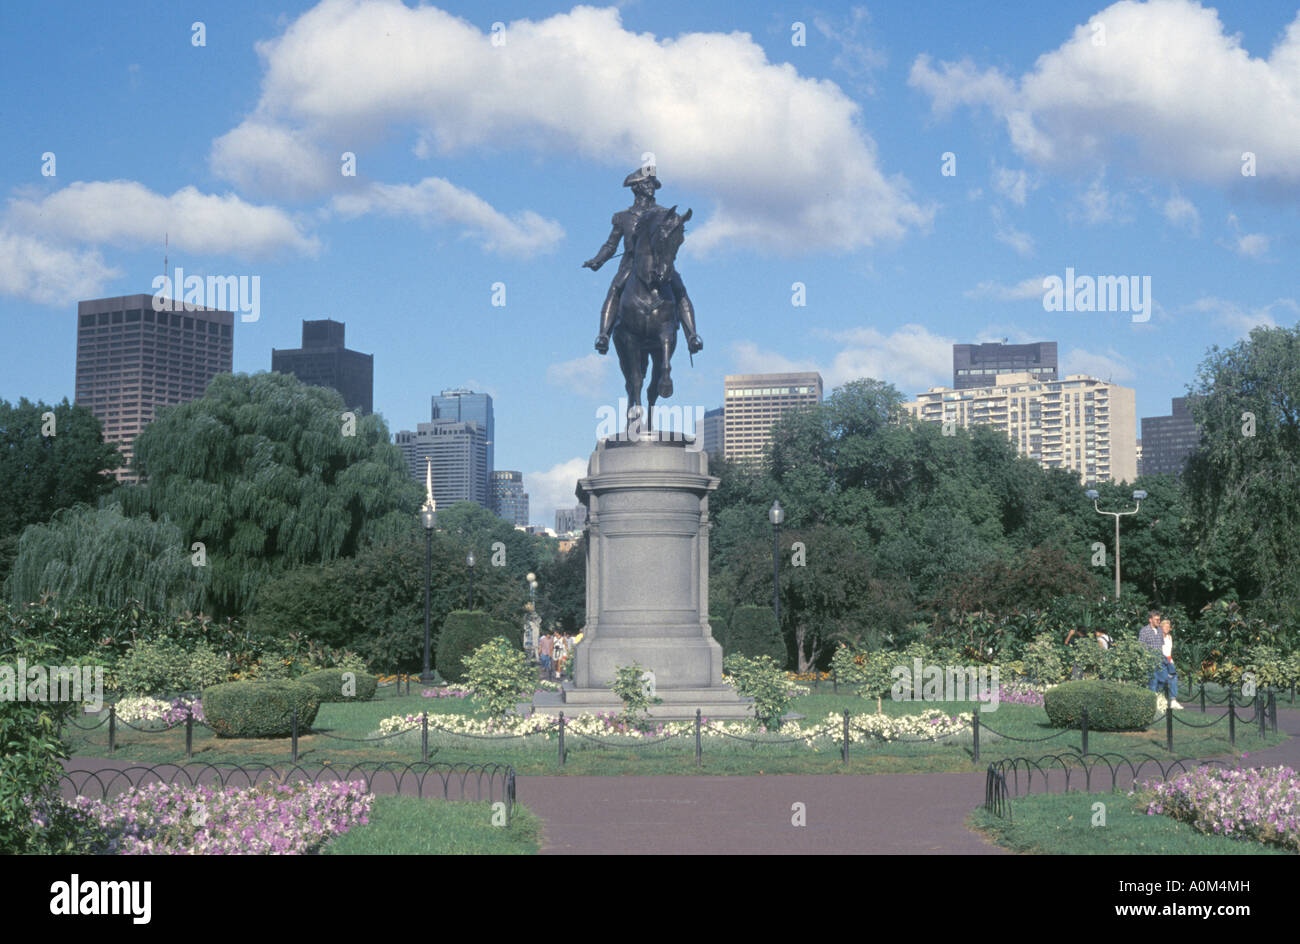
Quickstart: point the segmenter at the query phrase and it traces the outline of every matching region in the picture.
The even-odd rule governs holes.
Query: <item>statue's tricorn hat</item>
[[[646,180],[650,181],[655,189],[660,189],[662,185],[655,175],[655,167],[651,166],[642,166],[627,176],[623,183],[623,187],[630,187],[639,182]]]

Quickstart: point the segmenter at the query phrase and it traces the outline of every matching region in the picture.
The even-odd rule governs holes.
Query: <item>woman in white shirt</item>
[[[1172,650],[1173,646],[1171,621],[1167,618],[1162,620],[1161,627],[1163,636],[1162,645],[1162,654],[1167,664],[1167,669],[1169,677],[1170,708],[1179,709],[1183,707],[1176,699],[1177,691],[1177,678],[1176,669],[1172,657]]]

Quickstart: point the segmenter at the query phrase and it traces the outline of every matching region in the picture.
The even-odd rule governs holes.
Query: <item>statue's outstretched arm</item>
[[[609,237],[593,258],[583,263],[582,266],[597,270],[614,255],[622,235],[622,228],[615,224]]]

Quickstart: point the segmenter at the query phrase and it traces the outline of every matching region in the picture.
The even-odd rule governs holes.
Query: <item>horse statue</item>
[[[674,267],[675,258],[684,238],[685,223],[691,218],[692,210],[678,216],[675,205],[668,208],[656,206],[648,211],[637,232],[630,276],[622,289],[612,336],[625,382],[629,405],[628,414],[629,431],[639,426],[641,415],[641,390],[648,366],[652,365],[647,392],[646,430],[653,428],[654,405],[658,399],[672,397],[671,358],[676,348],[679,319],[678,300],[686,298],[684,286]]]

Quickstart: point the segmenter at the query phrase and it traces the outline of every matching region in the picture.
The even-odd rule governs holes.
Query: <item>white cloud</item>
[[[1091,225],[1115,222],[1128,222],[1129,218],[1124,212],[1127,206],[1127,201],[1123,194],[1113,193],[1104,185],[1104,174],[1099,174],[1078,197],[1076,208],[1072,208],[1069,215],[1073,219],[1080,219]]]
[[[526,257],[552,249],[564,236],[564,230],[559,224],[528,210],[508,218],[478,196],[441,178],[429,177],[414,185],[393,185],[374,183],[359,191],[334,197],[331,207],[342,216],[351,217],[372,213],[412,217],[426,224],[454,225],[462,227],[488,251]]]
[[[994,225],[994,235],[997,240],[1010,247],[1021,256],[1031,255],[1034,249],[1035,241],[1029,234],[1017,229],[1007,221],[1001,207],[991,205],[990,210]]]
[[[778,353],[760,350],[754,342],[740,341],[732,344],[732,360],[735,373],[745,374],[798,372],[820,370],[819,366],[812,360],[794,360]]]
[[[715,207],[688,243],[693,251],[739,244],[780,252],[823,250],[852,251],[930,224],[934,209],[913,203],[904,180],[885,175],[857,104],[832,82],[800,76],[790,64],[773,63],[747,33],[686,33],[670,40],[624,30],[618,10],[583,6],[540,20],[517,20],[506,25],[502,46],[472,23],[433,7],[412,8],[383,0],[326,0],[295,20],[279,38],[257,45],[265,67],[260,101],[247,120],[213,145],[213,172],[247,186],[259,183],[271,192],[320,154],[358,151],[390,134],[415,132],[420,153],[456,154],[481,146],[605,162],[616,177],[639,165],[643,152],[653,152],[666,185],[709,193]]]
[[[1196,313],[1211,315],[1217,324],[1230,330],[1239,337],[1246,337],[1254,327],[1277,327],[1279,322],[1275,316],[1274,311],[1286,321],[1300,320],[1300,306],[1294,298],[1279,298],[1265,305],[1254,307],[1247,307],[1228,300],[1213,296],[1205,296],[1191,304],[1189,310]]]
[[[794,360],[773,352],[763,351],[750,341],[733,345],[733,357],[738,373],[778,373],[816,370],[821,373],[827,391],[852,381],[868,377],[891,383],[906,395],[951,380],[951,339],[935,335],[920,325],[906,324],[887,335],[872,327],[861,327],[826,335],[843,346],[828,364],[819,364],[811,360]]]
[[[0,229],[0,293],[48,305],[64,306],[81,299],[100,296],[106,284],[122,276],[122,272],[105,264],[97,250],[74,250],[50,244],[31,236]]]
[[[979,282],[975,288],[963,292],[966,298],[990,298],[1000,301],[1011,301],[1037,299],[1041,300],[1045,292],[1043,283],[1046,276],[1033,276],[1025,279],[1013,285],[1004,285],[991,280]]]
[[[543,471],[527,472],[524,477],[524,487],[529,496],[529,518],[533,524],[554,527],[554,516],[556,508],[571,508],[578,503],[575,493],[577,481],[587,474],[587,459],[574,457]]]
[[[1060,359],[1061,366],[1058,374],[1062,377],[1072,374],[1085,374],[1106,381],[1122,384],[1136,380],[1136,372],[1127,362],[1122,355],[1112,348],[1108,348],[1105,353],[1095,353],[1079,348],[1068,350]]]
[[[328,155],[306,134],[298,130],[251,119],[214,141],[209,163],[217,176],[230,181],[241,191],[273,194],[279,199],[301,199],[323,191],[341,179],[342,149]]]
[[[1172,225],[1186,229],[1194,235],[1199,233],[1200,219],[1198,210],[1190,200],[1182,196],[1178,189],[1175,185],[1172,189],[1170,196],[1163,204],[1162,211],[1165,217]]]
[[[313,256],[320,246],[315,238],[307,236],[293,219],[276,207],[249,204],[237,196],[205,194],[188,185],[169,196],[159,195],[136,181],[118,180],[103,182],[75,182],[42,198],[15,197],[10,200],[7,217],[13,228],[61,240],[96,245],[105,244],[127,248],[161,248],[166,235],[173,250],[204,255],[230,255],[250,260],[273,256],[286,250]]]
[[[1037,187],[1036,183],[1032,182],[1027,172],[1023,169],[1014,170],[994,164],[993,169],[993,185],[996,190],[1013,203],[1022,207],[1026,205],[1028,193]]]
[[[1238,219],[1235,214],[1230,214],[1228,218],[1228,224],[1233,232],[1232,238],[1228,240],[1220,239],[1219,244],[1236,252],[1240,255],[1253,258],[1257,258],[1267,253],[1269,246],[1269,239],[1267,235],[1260,233],[1243,233]]]
[[[608,374],[608,365],[613,353],[605,357],[593,352],[578,358],[548,366],[546,372],[547,382],[567,389],[581,395],[591,395],[605,387]]]
[[[1240,35],[1227,33],[1217,11],[1187,0],[1154,0],[1146,4],[1122,0],[1095,14],[1058,47],[1038,57],[1032,69],[1017,78],[994,68],[981,70],[969,60],[933,65],[929,56],[917,56],[908,82],[931,96],[933,112],[942,115],[961,105],[987,107],[1004,122],[1012,145],[1019,154],[1036,164],[1061,168],[1098,167],[1113,161],[1126,163],[1135,172],[1228,185],[1240,183],[1243,151],[1269,156],[1258,163],[1259,178],[1272,180],[1293,191],[1300,186],[1300,16],[1296,17],[1265,59],[1250,55],[1240,44]],[[1105,45],[1094,45],[1094,24],[1104,25]]]

